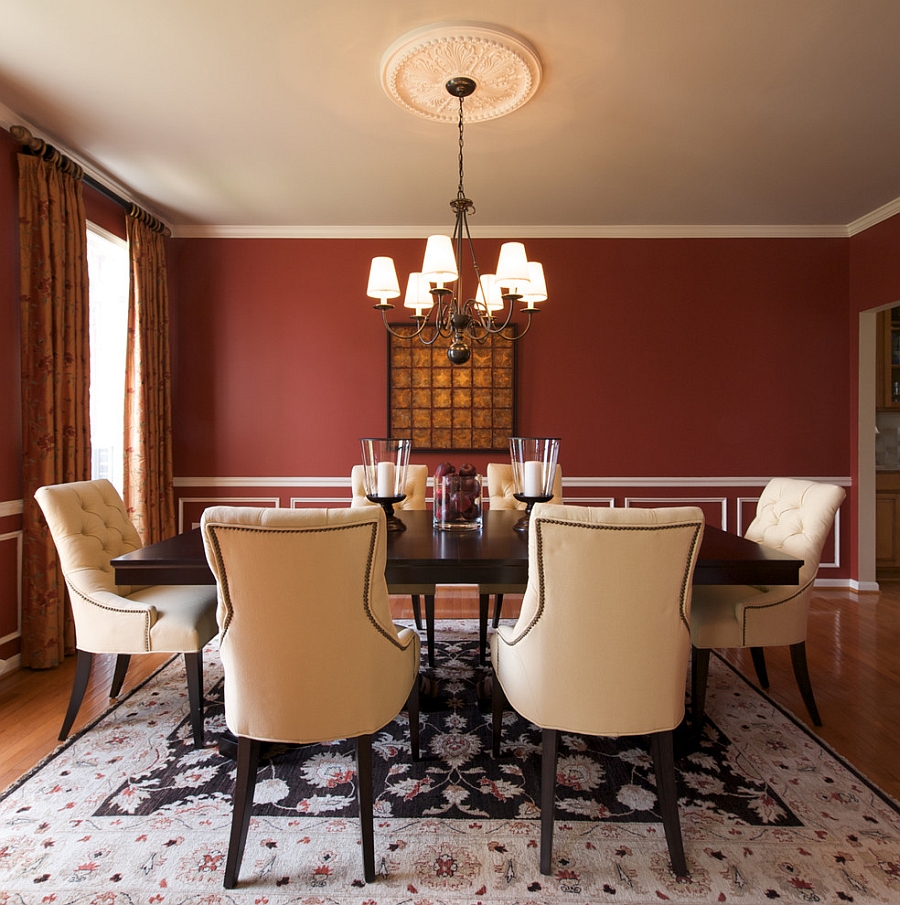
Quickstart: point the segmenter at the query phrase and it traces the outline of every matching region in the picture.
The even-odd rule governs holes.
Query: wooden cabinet
[[[876,532],[875,541],[876,579],[881,580],[892,580],[900,578],[900,472],[881,472],[876,474]]]
[[[900,306],[879,313],[877,329],[878,343],[876,353],[876,369],[878,383],[876,389],[876,405],[879,409],[900,411]]]

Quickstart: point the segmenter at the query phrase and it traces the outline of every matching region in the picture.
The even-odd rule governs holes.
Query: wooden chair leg
[[[185,653],[184,656],[187,679],[191,723],[195,748],[202,748],[204,744],[204,703],[202,682],[203,666],[202,651]]]
[[[500,750],[503,712],[506,702],[505,695],[496,674],[492,678],[492,754],[495,758],[500,756]]]
[[[498,627],[501,614],[503,598],[503,594],[495,594],[495,600],[494,611],[492,621],[492,626],[495,630]]]
[[[490,594],[479,594],[479,664],[484,666],[487,641],[487,629],[488,611],[490,598]]]
[[[357,770],[357,788],[360,816],[364,873],[365,881],[369,883],[375,880],[374,836],[373,821],[372,743],[372,735],[363,735],[356,738]]]
[[[243,737],[238,737],[235,792],[233,798],[233,809],[231,829],[225,872],[224,887],[230,889],[236,886],[237,881],[248,832],[259,763],[260,740]]]
[[[110,690],[110,698],[114,700],[119,696],[130,662],[131,656],[127,654],[117,654],[113,677]]]
[[[58,741],[64,741],[68,736],[80,707],[89,681],[94,655],[89,652],[78,649],[77,653],[76,670],[68,708],[58,737]]]
[[[750,647],[751,655],[755,670],[760,686],[764,689],[768,689],[769,685],[764,650],[762,647]]]
[[[411,748],[411,756],[413,761],[418,761],[420,758],[420,728],[419,677],[417,673],[407,700],[406,706],[409,722],[409,728]]]
[[[435,594],[425,594],[425,608],[426,638],[428,661],[429,667],[434,667],[435,663],[434,659],[435,629]]]
[[[657,791],[672,869],[676,876],[683,877],[688,876],[679,816],[674,759],[673,732],[669,730],[650,734],[651,748],[657,784]]]
[[[542,733],[542,767],[541,790],[541,833],[540,872],[545,875],[550,875],[552,871],[552,857],[557,765],[558,739],[558,730],[543,728]]]
[[[820,728],[822,724],[812,689],[808,668],[805,646],[805,641],[790,645],[791,661],[800,692],[814,725]]]
[[[701,732],[704,716],[706,691],[708,679],[709,662],[711,651],[708,649],[692,647],[691,674],[691,721],[692,729],[695,734]]]
[[[411,595],[412,607],[414,620],[417,631],[422,631],[422,622],[420,600],[420,595],[416,594],[417,595]]]

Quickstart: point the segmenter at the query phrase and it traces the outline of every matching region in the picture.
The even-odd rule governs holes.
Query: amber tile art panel
[[[433,345],[427,347],[417,338],[404,339],[388,335],[389,384],[388,389],[388,415],[389,437],[410,438],[415,449],[437,450],[508,451],[508,438],[516,434],[516,344],[507,340],[491,337],[483,345],[473,341],[470,361],[463,365],[452,365],[447,357],[449,338],[439,337]],[[391,329],[411,335],[415,329],[409,324],[392,324]]]

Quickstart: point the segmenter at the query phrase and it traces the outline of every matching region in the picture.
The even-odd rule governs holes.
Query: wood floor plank
[[[812,727],[795,682],[787,649],[771,649],[766,652],[772,699],[800,719],[824,741],[883,790],[900,800],[900,720],[896,717],[900,691],[900,582],[885,582],[878,593],[857,594],[847,591],[817,590],[811,604],[807,650],[811,678],[824,726]],[[57,669],[44,671],[20,670],[0,678],[0,789],[5,788],[55,749],[74,674],[74,657]],[[90,685],[73,731],[77,731],[106,710],[114,658],[101,656],[93,669]],[[471,586],[441,586],[435,598],[438,619],[476,618],[478,613],[477,589]],[[126,694],[165,662],[169,655],[134,656],[122,693]],[[748,651],[727,651],[724,656],[755,684],[756,679]],[[393,618],[412,619],[410,597],[391,597]],[[517,617],[522,597],[510,594],[504,598],[503,620]]]

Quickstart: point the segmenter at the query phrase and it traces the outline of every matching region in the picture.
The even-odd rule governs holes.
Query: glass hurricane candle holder
[[[402,531],[406,529],[405,525],[394,513],[393,505],[405,499],[406,495],[405,491],[411,441],[407,439],[381,438],[363,438],[361,442],[366,492],[366,496],[370,501],[382,506],[386,515],[388,531]]]
[[[526,503],[525,515],[514,525],[514,530],[527,533],[532,509],[535,502],[548,502],[553,496],[553,485],[555,478],[559,444],[559,438],[509,437],[511,460],[515,490],[514,497],[521,502]]]

